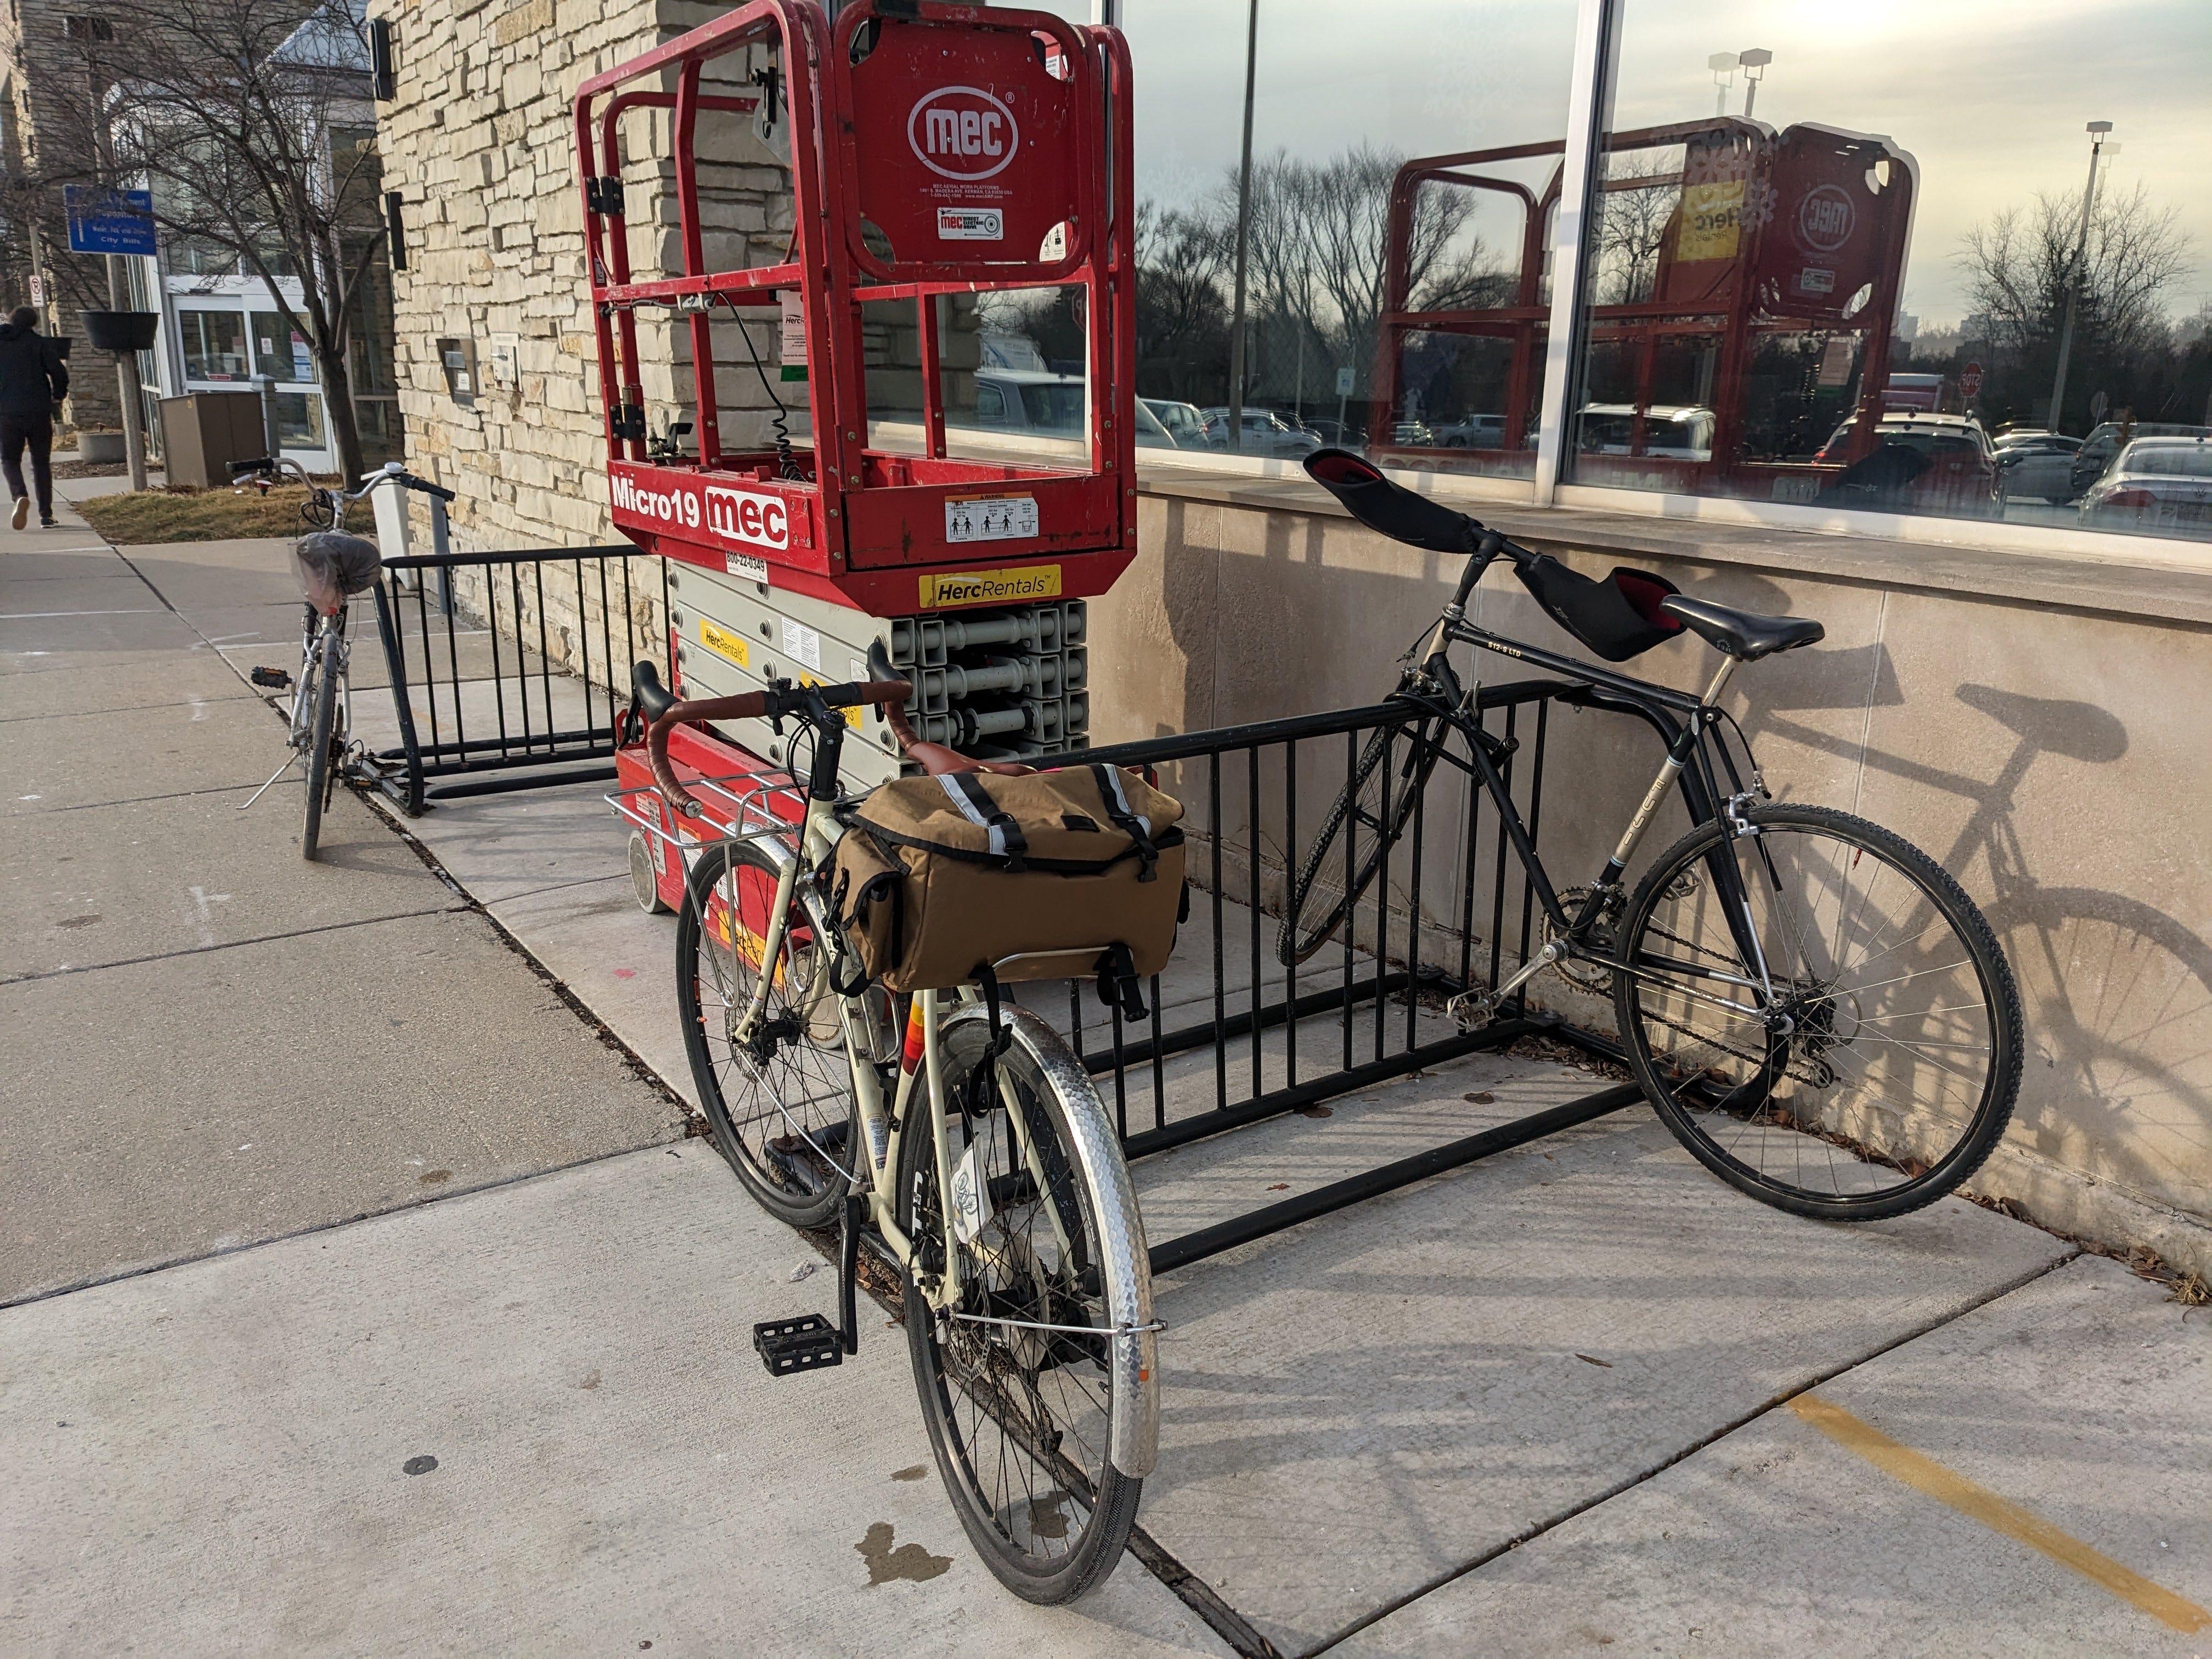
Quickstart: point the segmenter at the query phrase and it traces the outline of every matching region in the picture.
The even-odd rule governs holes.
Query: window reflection
[[[2200,7],[2148,0],[2139,34],[2167,43],[2158,56],[2089,64],[2057,21],[2008,16],[2008,52],[2066,77],[2064,107],[2023,96],[2012,78],[1960,73],[1966,36],[1990,20],[1977,6],[1917,21],[1912,51],[1897,29],[1847,34],[1742,1],[1630,0],[1586,289],[1588,335],[1562,474],[1571,483],[1909,514],[2189,535],[2212,535],[2212,514],[2122,470],[2130,444],[2212,438],[2212,307],[2203,303],[2207,204],[2191,169],[2209,134],[2199,76],[2183,67],[2205,24]],[[1706,56],[1733,37],[1759,45]]]

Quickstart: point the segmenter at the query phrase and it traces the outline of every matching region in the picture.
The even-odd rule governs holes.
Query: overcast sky
[[[2184,313],[2212,298],[2212,0],[1628,0],[1616,125],[1627,128],[1711,113],[1716,93],[1706,60],[1714,52],[1764,46],[1775,52],[1754,112],[1778,128],[1800,120],[1887,135],[1918,160],[1921,188],[1904,307],[1928,325],[1957,321],[1965,306],[1954,254],[1962,231],[1996,208],[2045,190],[2079,196],[2087,172],[2087,120],[2112,119],[2122,150],[2108,165],[2117,188],[2143,181],[2155,201],[2179,209],[2192,237],[2193,270],[2168,305]],[[1410,154],[1434,154],[1562,136],[1576,5],[1562,0],[1261,0],[1255,150],[1324,158],[1362,138]],[[1242,0],[1124,0],[1137,80],[1139,192],[1172,203],[1212,187],[1237,156],[1246,9]],[[1087,18],[1088,5],[1072,0],[1053,9]]]

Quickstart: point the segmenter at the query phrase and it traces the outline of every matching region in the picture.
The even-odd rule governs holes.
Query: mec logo
[[[1802,199],[1797,214],[1797,228],[1802,245],[1812,251],[1825,253],[1836,252],[1849,240],[1854,228],[1855,208],[1849,196],[1838,186],[1826,183],[1812,190]]]
[[[962,181],[987,179],[1003,170],[1015,158],[1019,132],[1012,112],[999,99],[978,88],[955,86],[939,88],[920,99],[909,114],[908,132],[910,146],[925,166],[943,177]]]
[[[709,529],[722,538],[781,550],[789,547],[790,528],[787,502],[778,495],[711,485],[706,488],[706,514]]]

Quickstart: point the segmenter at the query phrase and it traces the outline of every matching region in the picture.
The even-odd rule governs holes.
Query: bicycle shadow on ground
[[[2039,869],[2033,837],[2015,821],[2016,799],[2045,757],[2098,768],[2118,763],[2131,748],[2127,726],[2106,708],[2078,700],[2041,698],[1971,682],[1954,690],[1956,700],[2013,736],[1986,781],[1868,746],[1863,759],[1867,769],[1970,802],[1972,809],[1950,845],[1926,850],[1969,887],[2003,945],[2022,990],[2027,1064],[2009,1143],[2069,1169],[2115,1182],[2168,1205],[2203,1212],[2199,1173],[2212,1157],[2212,944],[2145,896],[2063,879],[2077,872]],[[1786,719],[1767,724],[1790,740],[1840,755],[1858,746]]]

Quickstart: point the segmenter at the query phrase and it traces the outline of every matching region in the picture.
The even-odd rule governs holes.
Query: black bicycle
[[[1545,945],[1498,985],[1452,1000],[1463,1024],[1484,1018],[1547,967],[1613,1000],[1622,1049],[1654,1108],[1687,1150],[1724,1180],[1784,1210],[1829,1219],[1870,1219],[1905,1213],[1948,1193],[1981,1164],[2005,1131],[2019,1088],[2022,1039],[2019,991],[1994,931],[1954,879],[1927,855],[1882,827],[1838,810],[1775,803],[1741,732],[1717,702],[1737,666],[1821,640],[1818,621],[1752,614],[1683,594],[1657,574],[1620,568],[1595,580],[1401,486],[1351,452],[1326,448],[1305,459],[1306,470],[1366,526],[1410,546],[1468,558],[1454,596],[1394,694],[1407,717],[1376,732],[1295,873],[1276,947],[1286,965],[1304,962],[1337,931],[1389,860],[1437,766],[1458,768],[1488,793],[1547,921]],[[1603,868],[1585,887],[1555,890],[1503,778],[1510,742],[1486,732],[1448,658],[1463,642],[1571,681],[1562,700],[1640,717],[1665,743],[1665,759]],[[1688,695],[1484,630],[1465,616],[1475,584],[1501,556],[1553,619],[1607,662],[1619,663],[1689,631],[1722,653],[1704,694]],[[1655,812],[1679,788],[1694,827],[1627,886],[1627,870]]]

